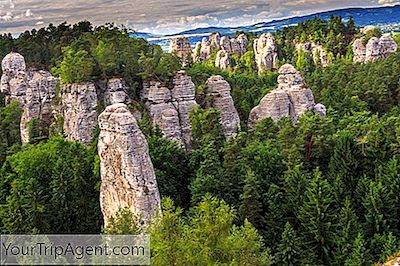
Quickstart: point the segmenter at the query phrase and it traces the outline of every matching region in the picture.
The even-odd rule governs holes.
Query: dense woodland
[[[146,114],[139,124],[147,138],[163,202],[163,214],[159,222],[149,229],[152,239],[152,265],[343,265],[352,266],[367,265],[382,261],[400,249],[400,52],[387,59],[365,64],[352,64],[351,43],[360,31],[350,19],[346,24],[339,17],[332,17],[330,21],[315,19],[274,33],[280,48],[280,63],[292,62],[305,76],[316,98],[328,108],[328,115],[324,118],[308,112],[295,126],[288,118],[275,122],[268,118],[249,131],[246,126],[249,112],[265,94],[276,86],[277,72],[268,72],[258,77],[252,50],[236,60],[236,67],[225,71],[215,68],[212,61],[191,65],[186,68],[196,85],[196,96],[199,103],[204,99],[204,83],[212,74],[221,74],[231,84],[233,97],[242,122],[242,130],[235,139],[225,140],[219,120],[219,111],[198,109],[191,113],[194,149],[189,155],[177,144],[164,138],[157,128],[152,128]],[[135,233],[140,230],[133,215],[123,209],[108,229],[102,229],[102,218],[98,201],[100,180],[95,136],[89,148],[67,141],[61,135],[51,134],[49,139],[38,138],[29,145],[21,146],[19,136],[19,119],[22,110],[14,103],[0,108],[0,227],[2,233]],[[93,27],[88,21],[73,25],[63,24],[23,33],[16,40],[9,35],[0,36],[0,58],[14,50],[24,55],[29,66],[51,70],[64,83],[123,77],[130,83],[132,97],[141,105],[138,94],[144,81],[154,79],[169,84],[174,73],[181,68],[178,58],[141,39],[130,38],[128,32],[111,26]],[[293,42],[307,40],[321,44],[329,52],[332,63],[324,69],[305,55],[298,56]]]

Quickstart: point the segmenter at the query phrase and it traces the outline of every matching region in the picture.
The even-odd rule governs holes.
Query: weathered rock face
[[[272,34],[266,33],[267,34],[262,34],[259,38],[254,41],[254,50],[257,67],[259,73],[268,70],[273,70],[277,68],[278,56],[278,48],[274,38]]]
[[[22,104],[24,103],[24,99],[26,94],[27,86],[27,77],[25,60],[23,56],[17,53],[12,52],[5,56],[2,61],[2,70],[3,74],[1,78],[0,87],[0,91],[5,94],[5,98],[6,104],[10,103],[12,100],[16,100]]]
[[[33,119],[39,119],[40,123],[48,127],[50,126],[52,115],[52,101],[55,96],[55,89],[59,81],[58,79],[52,76],[48,71],[28,71],[28,80],[29,80],[24,101],[23,108],[23,112],[20,123],[21,137],[22,143],[25,144],[30,141],[29,136],[29,122]]]
[[[261,100],[260,104],[251,111],[248,122],[249,127],[251,128],[259,121],[269,117],[276,121],[284,117],[290,117],[295,124],[297,122],[299,117],[309,110],[319,113],[323,116],[326,115],[326,108],[321,104],[315,105],[312,90],[306,87],[304,79],[301,75],[292,65],[286,64],[279,69],[278,88],[270,92]]]
[[[247,52],[248,39],[246,35],[244,34],[240,34],[236,39],[234,38],[230,38],[227,36],[223,36],[220,40],[220,48],[225,51],[229,53],[235,53],[239,56],[243,56],[243,54]]]
[[[213,49],[211,45],[211,42],[209,41],[205,38],[203,38],[201,43],[197,43],[193,57],[194,62],[199,62],[204,61],[209,59],[211,55]]]
[[[398,47],[396,42],[394,40],[389,34],[384,34],[381,38],[373,37],[368,41],[366,46],[364,46],[364,37],[355,40],[353,44],[353,61],[358,63],[373,62],[381,58],[386,58],[397,51]]]
[[[305,42],[307,43],[302,43],[296,44],[296,47],[298,51],[303,51],[311,54],[314,62],[315,64],[319,63],[324,67],[328,66],[328,58],[327,54],[321,45],[319,45],[313,42]]]
[[[373,36],[368,42],[366,46],[366,62],[372,62],[382,57],[381,54],[381,48],[380,43],[378,38],[374,37]]]
[[[150,115],[150,118],[153,124],[159,127],[164,136],[179,143],[188,150],[190,150],[191,142],[191,126],[189,118],[189,113],[191,109],[198,105],[195,100],[195,86],[190,77],[183,71],[179,71],[173,79],[173,88],[171,89],[161,85],[159,82],[150,82],[145,85],[141,93],[141,97],[146,101],[146,105]]]
[[[170,45],[169,52],[176,54],[181,60],[183,66],[187,65],[192,57],[192,51],[189,40],[185,37],[179,37],[172,40],[171,41]]]
[[[217,52],[215,63],[215,66],[220,68],[222,69],[226,69],[229,67],[231,67],[231,61],[230,54],[224,50],[221,50]]]
[[[98,152],[100,159],[101,186],[100,193],[100,203],[106,227],[111,219],[119,210],[126,207],[133,213],[139,216],[141,220],[144,224],[148,224],[160,211],[160,197],[154,170],[149,154],[148,145],[145,137],[140,130],[134,117],[124,104],[115,104],[107,107],[103,113],[99,116],[99,122],[100,132],[98,146]]]
[[[195,86],[191,79],[191,77],[187,75],[185,71],[180,71],[174,76],[173,83],[174,87],[171,91],[172,99],[173,103],[177,110],[179,114],[180,126],[181,124],[182,139],[186,149],[190,151],[191,145],[191,132],[192,128],[189,117],[189,112],[194,108],[198,106],[195,100]]]
[[[232,137],[236,137],[236,133],[240,128],[240,119],[237,111],[234,105],[233,99],[231,95],[231,88],[228,82],[224,80],[221,76],[212,76],[207,80],[206,85],[206,89],[207,107],[215,108],[220,111],[221,115],[221,125],[223,126],[225,135],[227,138]]]
[[[392,54],[396,52],[397,52],[398,46],[394,39],[389,35],[391,34],[384,34],[380,39],[381,53],[384,58],[386,58]]]
[[[182,137],[181,127],[179,118],[179,114],[175,106],[172,101],[171,90],[164,86],[159,82],[152,81],[145,85],[142,92],[141,97],[146,100],[146,105],[149,112],[150,117],[152,124],[158,126],[165,137],[175,141],[183,146],[184,144]]]
[[[64,118],[64,133],[68,139],[81,142],[88,146],[92,138],[92,134],[97,124],[97,97],[95,83],[83,83],[81,84],[70,84],[62,86],[62,114]]]
[[[247,52],[248,48],[247,49],[249,42],[247,36],[244,34],[240,34],[236,39],[236,41],[238,45],[238,49],[236,53],[240,56],[242,56]]]
[[[216,32],[218,33],[214,33],[210,35],[210,38],[209,38],[212,49],[220,49],[220,41],[221,37],[220,33]]]
[[[127,103],[129,102],[128,91],[129,89],[127,85],[123,79],[119,78],[114,78],[109,80],[108,81],[106,90],[104,94],[104,100],[106,105],[111,105],[117,103]]]
[[[364,63],[366,60],[366,48],[364,44],[364,38],[360,38],[355,40],[352,46],[353,54],[353,62],[358,63]]]

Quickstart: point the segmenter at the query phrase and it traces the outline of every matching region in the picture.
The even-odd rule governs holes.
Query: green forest
[[[208,61],[187,65],[185,69],[196,85],[196,98],[199,103],[203,100],[205,82],[212,75],[222,75],[232,87],[232,95],[243,127],[236,138],[226,140],[220,122],[220,113],[215,109],[195,109],[191,113],[193,149],[189,154],[176,143],[163,137],[159,129],[152,127],[147,115],[138,123],[147,140],[162,199],[162,213],[158,222],[146,229],[151,236],[152,265],[337,265],[356,266],[382,263],[400,250],[400,51],[387,58],[364,64],[353,63],[351,44],[361,31],[351,19],[345,23],[340,17],[333,17],[328,21],[315,19],[274,32],[279,49],[279,64],[291,63],[303,74],[316,99],[327,107],[327,117],[307,112],[295,125],[288,117],[275,122],[269,117],[248,130],[247,121],[250,110],[258,104],[263,96],[276,87],[278,72],[273,70],[258,75],[252,50],[235,59],[235,67],[224,70],[214,67],[215,53]],[[99,199],[100,177],[97,150],[97,131],[89,147],[68,141],[59,133],[51,132],[45,136],[35,136],[29,145],[21,145],[19,123],[22,111],[18,104],[14,102],[6,106],[0,94],[0,229],[2,234],[40,233],[127,234],[142,231],[135,216],[124,208],[107,228],[103,228]],[[132,108],[145,110],[138,94],[147,80],[156,80],[168,85],[176,72],[182,68],[179,58],[142,39],[129,37],[129,31],[110,25],[96,27],[86,21],[73,25],[63,24],[25,32],[15,39],[9,34],[0,35],[0,59],[13,50],[24,56],[28,66],[49,70],[61,79],[62,84],[121,77],[129,83]],[[312,41],[322,45],[329,55],[330,64],[326,67],[314,62],[308,54],[299,54],[294,47],[294,41]],[[247,33],[251,47],[256,35]],[[382,34],[376,29],[368,38]],[[400,35],[393,36],[400,46]]]

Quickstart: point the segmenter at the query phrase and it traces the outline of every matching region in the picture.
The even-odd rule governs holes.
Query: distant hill
[[[212,27],[192,29],[172,35],[159,36],[147,33],[139,32],[133,33],[132,36],[144,38],[153,43],[161,45],[165,51],[171,38],[182,35],[188,36],[189,40],[193,46],[204,37],[209,35],[214,32],[219,32],[223,35],[234,35],[237,31],[254,32],[258,33],[271,32],[281,29],[288,26],[297,24],[300,22],[312,19],[316,17],[323,19],[328,19],[332,16],[342,16],[346,21],[349,17],[353,17],[357,25],[360,26],[374,25],[380,27],[382,31],[386,32],[395,31],[400,31],[400,5],[392,6],[370,8],[351,8],[328,11],[304,16],[301,16],[267,22],[263,22],[247,26],[229,27]]]

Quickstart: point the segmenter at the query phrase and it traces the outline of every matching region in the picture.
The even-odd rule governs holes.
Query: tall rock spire
[[[149,223],[160,210],[160,196],[153,166],[151,161],[147,142],[145,137],[139,128],[134,117],[127,108],[125,104],[118,103],[107,107],[99,117],[100,132],[98,146],[98,152],[100,159],[101,186],[100,193],[100,203],[106,227],[111,219],[121,209],[127,207],[130,211],[138,216],[144,224]]]

